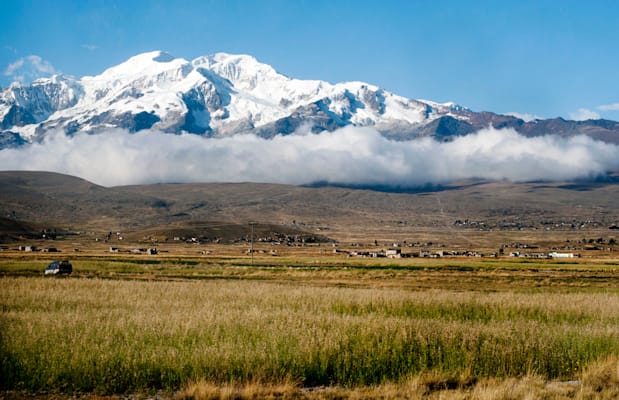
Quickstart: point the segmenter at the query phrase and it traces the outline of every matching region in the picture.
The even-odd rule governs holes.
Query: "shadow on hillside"
[[[368,190],[389,193],[419,194],[428,193],[434,193],[455,190],[460,190],[492,183],[498,181],[484,180],[471,180],[461,181],[443,184],[437,184],[427,183],[422,185],[414,186],[391,185],[387,184],[381,185],[367,185],[345,184],[322,182],[317,182],[301,186],[312,188],[321,188],[330,187],[363,190]],[[592,178],[575,180],[567,182],[555,183],[548,181],[533,181],[528,183],[537,184],[533,189],[548,189],[552,188],[576,191],[589,191],[601,188],[606,186],[619,184],[619,172],[612,172],[605,175]]]
[[[418,186],[412,186],[410,187],[398,185],[366,185],[344,184],[322,182],[318,182],[301,186],[311,188],[324,188],[329,187],[350,189],[359,190],[367,190],[379,192],[390,193],[415,194],[432,193],[454,190],[464,189],[489,183],[491,181],[483,181],[478,181],[461,183],[439,184],[430,184],[430,183]]]

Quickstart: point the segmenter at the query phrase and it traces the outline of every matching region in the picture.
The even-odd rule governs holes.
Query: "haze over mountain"
[[[157,51],[138,55],[95,76],[78,79],[59,75],[34,81],[31,85],[15,83],[0,92],[0,169],[48,170],[72,174],[106,185],[161,182],[242,181],[306,184],[319,182],[352,185],[391,185],[408,187],[468,178],[505,179],[516,181],[578,179],[596,177],[619,168],[619,123],[605,120],[571,121],[560,119],[525,121],[516,117],[484,112],[474,112],[457,104],[408,99],[367,83],[355,82],[332,84],[323,81],[288,78],[250,56],[220,53],[188,61]]]

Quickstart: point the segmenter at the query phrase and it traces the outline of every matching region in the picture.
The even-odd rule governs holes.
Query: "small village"
[[[140,255],[174,254],[178,252],[202,255],[222,254],[237,251],[246,254],[257,254],[277,256],[287,253],[291,254],[297,251],[312,251],[324,255],[346,256],[352,258],[381,258],[394,259],[417,258],[467,258],[471,257],[488,258],[561,259],[570,259],[596,256],[613,253],[619,250],[617,240],[613,237],[584,238],[577,240],[566,240],[563,245],[541,246],[534,243],[513,242],[502,244],[497,251],[480,250],[473,248],[455,248],[446,243],[413,241],[387,242],[371,241],[367,243],[353,242],[348,244],[335,241],[322,236],[302,235],[289,235],[277,233],[254,237],[247,235],[224,241],[219,238],[176,236],[170,239],[159,240],[151,236],[143,237],[139,242],[127,240],[125,234],[117,232],[106,234],[102,240],[97,236],[94,240],[98,252],[118,253]],[[14,246],[4,245],[0,246],[0,251],[36,252],[47,253],[72,252],[83,252],[88,247],[92,253],[93,248],[88,246],[65,248],[68,241],[65,237],[58,238],[45,234],[36,243],[22,244],[16,242]],[[77,244],[75,241],[79,234],[71,235],[72,244]],[[23,237],[23,241],[30,240]]]

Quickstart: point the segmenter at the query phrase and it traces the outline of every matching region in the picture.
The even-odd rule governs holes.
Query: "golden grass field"
[[[160,397],[179,399],[249,399],[270,398],[311,399],[373,398],[498,399],[610,399],[619,397],[619,259],[612,252],[568,260],[526,260],[509,258],[367,259],[338,256],[328,245],[282,250],[277,257],[269,255],[267,245],[257,245],[254,257],[247,255],[245,246],[208,246],[201,256],[193,245],[169,245],[157,256],[111,253],[81,244],[65,243],[61,254],[0,251],[0,375],[3,399],[33,396],[53,398],[105,396]],[[43,277],[43,269],[52,259],[70,257],[75,270],[71,277]],[[70,253],[74,245],[79,245],[82,251]]]

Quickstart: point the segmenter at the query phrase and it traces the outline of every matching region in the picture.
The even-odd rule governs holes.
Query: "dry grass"
[[[302,392],[297,384],[289,382],[278,384],[256,382],[242,383],[238,384],[230,383],[222,385],[213,384],[202,379],[197,382],[193,382],[186,385],[178,392],[174,396],[174,400],[188,400],[192,399],[199,400],[207,400],[264,399],[292,399],[300,397]]]
[[[431,259],[423,258],[391,259],[351,258],[334,255],[331,247],[325,255],[326,247],[301,248],[298,252],[276,257],[265,255],[256,255],[253,263],[241,246],[212,246],[212,254],[204,256],[163,253],[155,257],[143,255],[81,252],[69,254],[0,252],[0,276],[40,276],[45,266],[58,257],[70,258],[74,266],[74,276],[85,278],[150,280],[256,280],[304,286],[328,286],[385,289],[404,289],[418,291],[437,289],[461,291],[543,292],[615,291],[619,284],[619,262],[617,258],[554,260],[522,260],[510,258],[453,258]]]
[[[203,380],[189,383],[173,396],[173,400],[207,400],[230,399],[246,400],[253,399],[304,399],[308,400],[321,399],[329,400],[340,399],[368,400],[372,399],[393,400],[405,399],[452,400],[516,400],[533,399],[556,400],[574,399],[579,400],[609,400],[619,398],[619,361],[613,356],[605,360],[593,363],[573,381],[549,381],[540,376],[531,375],[499,379],[495,378],[476,379],[464,373],[459,376],[449,377],[433,372],[421,374],[398,383],[386,383],[381,385],[350,388],[330,387],[303,388],[290,382],[279,385],[247,384],[236,384],[216,385]]]
[[[584,370],[592,372],[581,379],[596,388],[595,376],[606,376],[589,364],[597,359],[619,354],[619,296],[616,292],[517,293],[513,292],[459,291],[444,289],[414,291],[399,289],[301,286],[248,280],[230,281],[129,281],[86,279],[4,278],[0,278],[0,318],[1,386],[6,389],[51,390],[66,392],[122,393],[157,389],[174,390],[182,387],[191,392],[188,382],[204,382],[193,392],[225,398],[245,398],[259,390],[266,390],[252,398],[298,396],[341,397],[339,391],[363,398],[399,390],[404,381],[406,390],[429,394],[446,389],[461,391],[463,395],[511,384],[510,379],[529,375],[544,380],[576,380]],[[304,390],[318,386],[327,386],[327,390]]]

